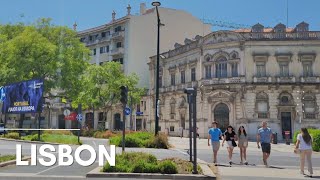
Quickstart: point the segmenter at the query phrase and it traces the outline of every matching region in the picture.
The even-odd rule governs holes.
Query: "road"
[[[49,168],[43,166],[38,163],[37,166],[9,166],[0,168],[0,180],[19,179],[27,180],[30,179],[44,179],[48,180],[55,179],[86,179],[85,175],[92,170],[99,166],[97,160],[93,165],[86,167],[81,166],[75,162],[69,167],[55,165]],[[16,154],[16,144],[22,144],[22,154],[25,156],[30,156],[31,150],[30,151],[31,144],[11,141],[6,141],[0,140],[0,152],[2,155],[7,154]],[[141,151],[150,153],[155,155],[159,159],[170,157],[180,157],[184,158],[185,156],[179,152],[174,150],[143,149],[133,148],[126,148],[126,151]],[[98,153],[98,145],[107,145],[107,140],[101,139],[86,138],[82,137],[81,139],[84,144],[91,145]],[[89,160],[90,154],[86,151],[81,152],[81,158],[84,160]],[[116,151],[117,153],[121,153],[121,148],[117,148]],[[73,152],[77,146],[72,146]],[[53,146],[57,149],[56,145]],[[89,180],[94,179],[93,177]],[[38,144],[37,148],[40,146]],[[105,147],[108,149],[108,146]],[[57,153],[54,154],[57,156]]]

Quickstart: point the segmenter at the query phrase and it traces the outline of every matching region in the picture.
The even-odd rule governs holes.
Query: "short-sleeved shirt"
[[[211,141],[214,142],[218,142],[220,139],[219,138],[222,134],[221,130],[218,128],[210,128],[208,132],[211,137]]]
[[[260,142],[263,143],[270,143],[271,141],[271,136],[272,132],[270,128],[266,127],[268,128],[262,128],[258,129],[258,133],[260,136]]]
[[[312,149],[311,144],[311,142],[308,144],[305,142],[302,136],[302,134],[298,134],[297,137],[297,138],[300,142],[299,147],[300,150],[308,150]]]
[[[226,141],[231,141],[231,138],[234,138],[236,134],[233,130],[230,134],[227,130],[224,134],[226,137]]]

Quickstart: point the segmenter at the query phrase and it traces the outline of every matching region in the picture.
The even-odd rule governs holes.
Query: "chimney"
[[[116,14],[114,10],[113,9],[112,16],[112,21],[115,21],[115,18]]]
[[[130,4],[128,4],[127,9],[127,15],[130,15],[131,13],[131,8]]]
[[[77,29],[77,25],[76,21],[73,25],[73,30],[76,31]]]
[[[146,4],[145,3],[141,3],[140,6],[140,15],[141,15],[145,14],[146,10]]]

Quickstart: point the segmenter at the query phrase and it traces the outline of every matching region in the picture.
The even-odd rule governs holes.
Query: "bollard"
[[[288,145],[290,145],[290,131],[285,131],[285,137],[287,146]]]
[[[275,131],[273,134],[273,144],[277,144],[277,133]]]

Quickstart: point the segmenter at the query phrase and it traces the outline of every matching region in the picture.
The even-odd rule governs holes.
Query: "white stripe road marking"
[[[39,175],[40,174],[48,171],[53,169],[57,167],[59,167],[59,165],[55,165],[57,166],[54,166],[50,168],[46,169],[35,174],[35,175]]]
[[[92,141],[95,147],[97,148],[97,146],[95,142],[96,141]]]

